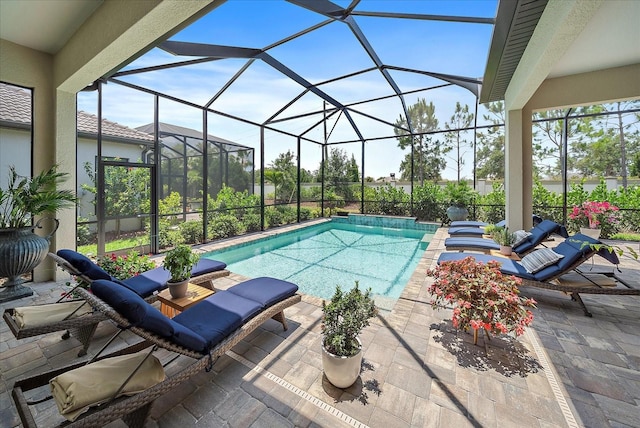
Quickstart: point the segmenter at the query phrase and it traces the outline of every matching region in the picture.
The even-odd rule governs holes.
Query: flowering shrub
[[[150,259],[149,255],[140,255],[134,249],[126,255],[119,256],[114,253],[100,257],[97,261],[98,266],[117,279],[123,280],[141,273],[156,267],[155,263]]]
[[[428,269],[427,275],[436,278],[428,290],[434,297],[431,303],[433,308],[437,309],[445,304],[455,304],[452,319],[454,327],[466,330],[470,328],[474,330],[474,343],[477,343],[478,329],[484,329],[487,334],[491,333],[495,334],[515,332],[516,336],[522,335],[526,326],[530,325],[533,320],[533,313],[524,307],[535,307],[535,300],[520,298],[518,287],[523,282],[519,278],[502,274],[498,261],[491,261],[487,263],[476,262],[475,258],[470,256],[460,260],[443,262],[434,269]]]
[[[579,206],[574,206],[568,216],[569,220],[569,226],[576,232],[581,226],[592,229],[601,228],[601,236],[605,238],[617,232],[617,229],[620,222],[620,215],[618,207],[610,204],[609,202],[585,201]]]

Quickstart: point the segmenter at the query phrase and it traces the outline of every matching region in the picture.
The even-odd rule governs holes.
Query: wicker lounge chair
[[[229,350],[268,319],[273,318],[281,323],[286,331],[287,326],[283,310],[301,300],[296,284],[267,277],[248,280],[223,291],[219,291],[203,301],[191,307],[172,319],[166,318],[155,308],[133,293],[109,281],[99,280],[94,283],[93,294],[79,290],[90,304],[115,322],[123,330],[128,330],[146,340],[131,347],[107,356],[136,352],[153,345],[192,358],[192,362],[182,369],[151,388],[130,397],[121,397],[91,409],[69,424],[64,420],[64,426],[102,426],[121,417],[129,426],[142,426],[155,399],[161,396],[203,369],[210,370],[215,360]],[[54,377],[83,365],[77,364],[17,381],[14,385],[12,396],[24,427],[37,427],[30,405],[25,392],[44,386]]]
[[[454,223],[468,223],[470,224],[475,223],[479,225],[463,225],[453,226],[453,225],[448,228],[448,232],[451,237],[473,237],[482,238],[485,233],[485,227],[489,225],[489,223],[479,224],[483,222],[451,222]],[[495,226],[502,227],[506,226],[506,220],[503,220],[495,224]]]
[[[501,272],[523,279],[521,285],[564,292],[569,294],[582,308],[586,316],[592,317],[581,298],[579,294],[632,295],[640,295],[640,290],[632,287],[613,272],[602,273],[622,286],[601,286],[599,281],[594,280],[594,274],[585,275],[577,268],[586,261],[597,254],[617,265],[619,261],[616,253],[610,252],[603,248],[596,250],[588,244],[602,244],[586,235],[576,234],[556,246],[553,251],[564,256],[556,262],[543,268],[535,273],[528,272],[521,262],[485,254],[447,253],[441,253],[437,263],[459,260],[472,255],[477,261],[485,263],[491,260],[501,262]],[[580,284],[563,283],[558,279],[570,272],[580,275],[585,280]]]
[[[7,308],[3,314],[3,318],[16,338],[21,339],[59,331],[65,331],[61,339],[67,339],[72,335],[78,339],[83,345],[77,356],[85,356],[91,340],[99,322],[107,319],[103,314],[93,311],[78,317],[73,317],[71,312],[67,319],[40,325],[21,327],[16,319],[15,308]],[[110,275],[84,256],[72,250],[60,250],[57,255],[49,252],[48,256],[52,258],[60,268],[84,282],[89,283],[99,279],[112,279]],[[134,291],[151,303],[157,299],[156,292],[164,288],[166,282],[169,278],[169,272],[159,267],[130,278],[118,282]],[[213,289],[210,281],[224,276],[228,276],[230,272],[226,269],[226,264],[214,260],[202,259],[193,268],[191,282]],[[44,308],[48,305],[40,305]],[[64,297],[58,301],[63,301]]]
[[[481,237],[483,233],[483,228],[490,225],[490,223],[479,221],[470,221],[464,220],[462,221],[452,221],[449,226],[449,234],[452,236],[470,236]],[[542,222],[543,221],[542,217],[534,214],[533,217],[533,222],[534,226]],[[502,227],[506,226],[506,220],[502,220],[494,224],[497,226]]]
[[[550,220],[544,220],[529,231],[531,234],[526,240],[513,248],[513,252],[521,256],[531,251],[546,240],[554,233],[566,238],[568,234],[565,227]],[[445,246],[447,250],[455,250],[462,251],[466,250],[475,251],[487,252],[500,249],[500,245],[490,239],[458,237],[445,238]]]

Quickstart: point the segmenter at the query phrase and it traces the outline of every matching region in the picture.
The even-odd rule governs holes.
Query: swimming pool
[[[202,256],[226,262],[230,271],[249,277],[269,276],[297,283],[301,292],[325,299],[332,297],[336,284],[348,290],[357,280],[362,288],[371,288],[374,294],[383,298],[397,299],[414,271],[428,243],[423,239],[426,230],[403,229],[342,223],[331,221],[298,230],[208,253]]]

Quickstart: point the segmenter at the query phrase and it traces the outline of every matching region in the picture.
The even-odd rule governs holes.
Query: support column
[[[523,131],[522,110],[507,110],[505,117],[505,188],[506,204],[505,211],[507,224],[511,230],[524,229],[523,219],[524,205],[523,191],[524,187],[523,142]]]

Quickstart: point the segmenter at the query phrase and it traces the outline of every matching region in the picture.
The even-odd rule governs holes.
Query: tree
[[[274,186],[274,201],[278,202],[278,193],[282,194],[280,189],[284,181],[283,174],[281,171],[277,171],[273,169],[265,169],[264,176],[265,180],[273,184]]]
[[[269,166],[275,172],[279,173],[280,191],[281,199],[290,203],[295,193],[297,180],[297,167],[294,161],[296,158],[295,154],[289,149],[286,153],[280,153],[277,157]],[[273,174],[268,175],[265,170],[265,177],[270,181],[274,178]],[[276,184],[272,182],[275,186]]]
[[[632,177],[636,177],[640,178],[640,151],[633,156],[630,168],[630,176]]]
[[[449,122],[445,124],[445,127],[451,131],[445,134],[445,138],[449,145],[450,149],[455,149],[456,156],[455,161],[457,173],[457,182],[460,182],[461,176],[461,170],[464,165],[464,156],[466,153],[465,148],[470,148],[471,146],[470,142],[463,138],[461,138],[462,128],[468,128],[473,122],[475,115],[469,112],[469,107],[465,104],[463,108],[459,102],[456,102],[456,108],[454,113]]]
[[[558,177],[562,170],[562,163],[564,123],[563,119],[567,111],[559,109],[533,113],[533,156],[535,171],[541,172],[550,177]],[[594,117],[569,117],[567,128],[567,139],[571,146],[572,141],[583,140],[593,129]],[[595,106],[581,107],[573,110],[570,115],[580,115],[598,113],[604,110],[602,106]],[[570,170],[573,166],[571,157],[568,161]]]
[[[624,114],[621,110],[636,107],[638,102],[630,104],[624,105],[620,103],[602,106],[597,106],[599,111],[605,110],[607,106],[613,106],[615,114],[590,118],[588,124],[582,126],[583,134],[576,140],[571,143],[571,151],[570,166],[583,177],[604,176],[621,176],[625,187],[630,166],[629,161],[640,149],[640,137],[637,125],[640,121],[638,113]]]
[[[353,200],[353,193],[349,183],[351,183],[349,173],[351,167],[351,163],[349,160],[345,151],[338,148],[331,148],[328,157],[325,161],[325,186],[327,190],[332,191],[341,196],[346,200]]]
[[[491,122],[492,125],[485,130],[487,131],[478,132],[478,148],[476,156],[476,176],[479,178],[504,179],[505,155],[504,157],[505,147],[504,122],[505,122],[504,111],[504,106],[501,101],[485,104],[488,114],[483,115],[484,120]]]
[[[450,149],[443,145],[438,140],[434,140],[428,133],[438,130],[438,120],[435,116],[435,107],[432,101],[428,105],[425,99],[419,99],[417,103],[408,108],[410,127],[406,117],[401,115],[395,124],[394,132],[398,141],[398,146],[403,150],[410,147],[413,152],[413,178],[411,174],[411,153],[407,154],[400,165],[401,179],[406,180],[418,180],[421,186],[425,180],[440,180],[440,172],[446,167],[445,155]],[[412,133],[408,133],[404,129],[411,129]]]
[[[351,160],[349,162],[347,173],[347,177],[350,182],[355,183],[360,182],[360,174],[358,166],[355,159],[354,155],[352,154]]]
[[[120,237],[120,217],[135,216],[148,212],[150,205],[150,176],[147,168],[135,168],[120,166],[104,165],[104,184],[107,191],[103,193],[105,218],[114,217],[116,224],[116,236]],[[96,173],[91,163],[85,162],[84,167],[85,171],[92,183],[91,185],[84,184],[80,185],[83,189],[97,196]],[[94,197],[94,203],[98,201]]]

